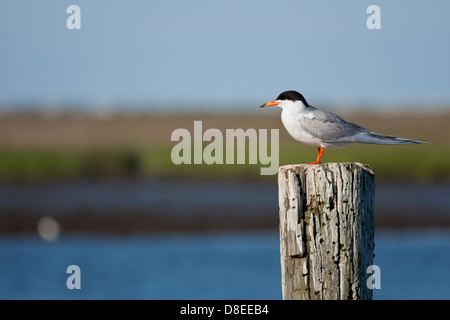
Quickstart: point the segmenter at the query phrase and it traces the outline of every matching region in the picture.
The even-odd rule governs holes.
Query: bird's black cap
[[[289,90],[282,93],[278,96],[276,100],[281,100],[302,101],[305,106],[308,106],[308,104],[306,100],[303,96],[303,95],[298,92],[293,90]]]

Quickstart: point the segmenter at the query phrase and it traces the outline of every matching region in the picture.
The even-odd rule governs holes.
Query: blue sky
[[[196,1],[123,1],[1,0],[0,5],[0,104],[43,103],[156,105],[241,106],[257,105],[274,98],[284,90],[294,89],[303,93],[309,102],[326,102],[338,105],[386,103],[435,106],[450,103],[450,17],[450,2],[442,0],[424,1],[255,1]],[[381,30],[369,30],[366,26],[367,6],[377,4],[381,10]],[[68,30],[66,8],[74,3],[81,8],[81,30]]]

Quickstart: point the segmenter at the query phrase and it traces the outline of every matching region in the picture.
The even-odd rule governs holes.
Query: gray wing
[[[426,140],[403,138],[371,132],[364,128],[356,124],[348,122],[333,113],[321,110],[308,106],[298,119],[298,122],[302,129],[317,138],[318,138],[324,142],[332,143],[334,142],[349,143],[355,142],[360,143],[375,144],[398,145],[429,143],[430,142]]]
[[[322,140],[323,141],[334,142],[348,140],[342,138],[351,137],[359,133],[367,133],[368,130],[356,124],[348,122],[333,113],[317,109],[311,106],[308,106],[297,120],[302,129],[313,136]]]

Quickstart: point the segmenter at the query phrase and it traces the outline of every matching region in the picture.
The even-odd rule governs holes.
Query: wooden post
[[[372,299],[372,290],[367,287],[367,279],[371,274],[367,274],[367,269],[373,262],[374,236],[374,194],[375,190],[374,173],[369,166],[358,163],[328,163],[317,165],[304,164],[283,166],[279,168],[278,176],[279,186],[280,242],[283,299],[325,300]]]

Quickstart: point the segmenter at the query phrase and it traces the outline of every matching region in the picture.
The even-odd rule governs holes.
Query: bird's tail
[[[396,145],[408,145],[413,144],[430,143],[430,141],[418,139],[401,138],[393,136],[380,134],[372,132],[368,132],[363,135],[359,135],[355,136],[355,142],[361,143],[372,144]]]

